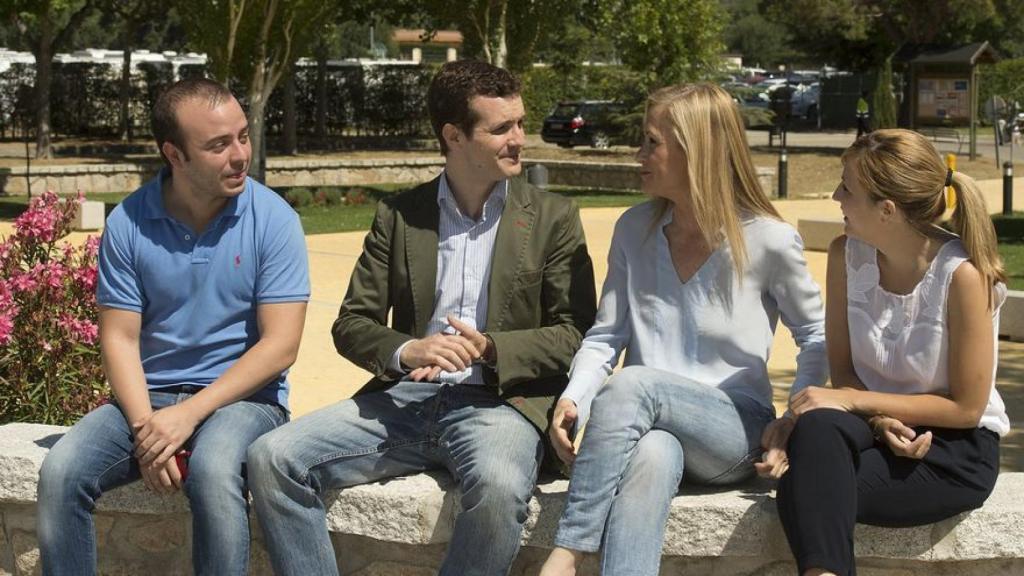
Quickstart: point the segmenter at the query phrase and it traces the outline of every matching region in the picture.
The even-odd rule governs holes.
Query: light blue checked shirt
[[[437,199],[440,211],[436,285],[433,313],[427,328],[427,334],[452,331],[447,321],[447,315],[452,314],[481,332],[485,329],[488,300],[488,289],[494,245],[508,190],[508,180],[497,182],[485,203],[480,220],[475,220],[461,212],[448,184],[446,174],[441,174]],[[439,377],[440,383],[484,385],[483,365],[476,363],[462,371],[454,373],[442,371]],[[397,373],[405,373],[398,359],[407,342],[394,353],[389,368]]]

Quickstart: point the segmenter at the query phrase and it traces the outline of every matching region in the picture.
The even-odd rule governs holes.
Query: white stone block
[[[98,230],[103,227],[105,219],[105,203],[97,201],[84,201],[78,205],[75,217],[72,223],[72,229],[77,231],[90,230]]]
[[[1015,341],[1024,341],[1024,291],[1010,290],[1006,301],[1002,307],[1000,313],[1000,320],[999,335],[1007,337]]]
[[[844,233],[844,223],[842,219],[826,218],[819,219],[798,219],[798,231],[803,240],[805,249],[817,251],[827,251],[832,240]]]
[[[759,183],[764,193],[768,196],[773,199],[778,197],[778,191],[775,186],[776,169],[772,167],[757,166],[755,169]]]

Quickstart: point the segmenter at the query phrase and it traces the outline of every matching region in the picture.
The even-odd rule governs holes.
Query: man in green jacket
[[[481,62],[462,61],[445,64],[434,78],[427,95],[430,120],[447,163],[440,177],[381,202],[332,331],[338,353],[375,375],[354,397],[305,416],[261,438],[249,451],[250,486],[275,572],[281,575],[337,574],[337,564],[327,527],[323,491],[431,469],[448,469],[461,491],[461,506],[439,574],[457,576],[506,575],[518,550],[529,502],[545,452],[544,437],[554,402],[565,386],[569,364],[596,312],[593,271],[577,209],[569,200],[539,190],[520,180],[524,113],[519,81],[505,70]]]
[[[870,123],[870,107],[867,100],[869,92],[865,90],[861,94],[857,101],[856,108],[856,115],[857,133],[856,138],[860,138],[864,134],[871,132]]]

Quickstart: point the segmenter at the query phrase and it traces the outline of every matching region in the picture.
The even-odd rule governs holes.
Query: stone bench
[[[332,492],[327,499],[329,525],[342,574],[375,575],[425,575],[437,572],[459,503],[447,474],[424,474]],[[1024,474],[1003,474],[989,502],[982,509],[932,525],[902,530],[859,526],[856,534],[860,574],[914,576],[1024,574]],[[663,574],[786,575],[796,572],[777,517],[771,485],[758,481],[731,491],[687,491],[673,500],[663,552]],[[101,574],[186,574],[190,572],[190,526],[187,500],[179,495],[167,497],[148,494],[139,482],[107,493],[99,502],[96,518]],[[11,423],[0,428],[0,574],[36,574],[40,569],[35,535],[35,505],[38,470],[47,452],[65,430],[61,427]],[[549,549],[565,495],[567,480],[543,481],[530,504],[530,513],[523,535],[524,546],[512,571],[516,575],[535,575]],[[270,574],[269,564],[257,530],[253,529],[252,574]],[[597,574],[596,558],[589,557],[581,574]]]

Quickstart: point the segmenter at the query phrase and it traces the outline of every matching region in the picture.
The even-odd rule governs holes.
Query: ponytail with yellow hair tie
[[[955,188],[952,187],[953,177],[953,173],[954,171],[952,167],[948,167],[944,187],[946,191],[946,205],[948,208],[952,208],[956,206],[956,199]]]

